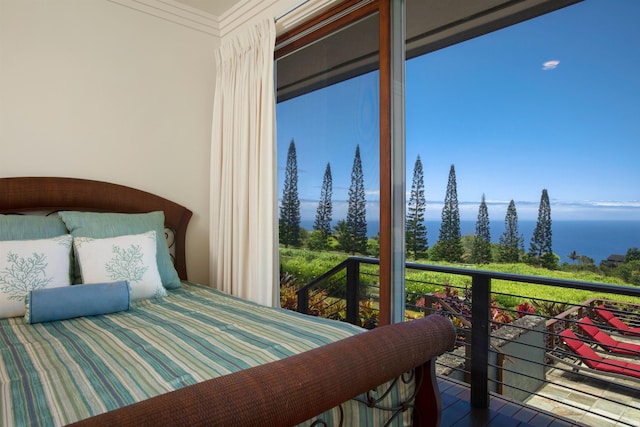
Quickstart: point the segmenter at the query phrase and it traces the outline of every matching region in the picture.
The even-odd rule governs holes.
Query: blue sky
[[[406,69],[406,128],[407,188],[409,192],[416,155],[423,161],[428,220],[439,220],[451,163],[455,165],[461,218],[475,220],[482,193],[486,196],[491,220],[503,220],[508,202],[514,198],[520,219],[535,219],[542,189],[549,190],[553,220],[592,219],[640,219],[640,25],[640,0],[588,0],[574,6],[408,61]],[[292,137],[296,142],[299,173],[298,186],[303,219],[313,219],[326,164],[330,161],[333,175],[334,221],[343,218],[356,143],[360,145],[370,219],[378,216],[378,140],[377,73],[372,73],[278,104],[277,111],[279,190],[281,196],[287,147]]]

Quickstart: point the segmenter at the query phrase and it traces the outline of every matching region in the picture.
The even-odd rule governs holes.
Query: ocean
[[[560,262],[573,263],[567,256],[572,252],[592,258],[597,265],[611,254],[625,254],[630,247],[640,247],[640,221],[611,221],[601,220],[561,221],[552,221],[552,249],[560,258]],[[524,238],[524,250],[528,251],[536,221],[518,221],[519,229]],[[504,221],[490,221],[491,241],[497,243],[504,230]],[[475,221],[461,221],[461,231],[462,235],[475,233]],[[433,237],[437,238],[439,231],[440,221],[427,224],[428,230],[430,225],[435,233]]]
[[[560,258],[560,263],[573,263],[567,256],[572,252],[592,258],[597,265],[611,254],[626,254],[627,249],[634,247],[640,248],[640,221],[618,221],[596,220],[564,221],[552,221],[552,249]],[[528,221],[520,220],[518,223],[520,232],[523,236],[524,246],[525,251],[528,251],[536,221]],[[428,242],[430,247],[437,241],[440,227],[440,221],[426,221]],[[497,243],[504,230],[504,221],[490,221],[491,242]],[[476,221],[462,221],[461,225],[461,235],[474,234]],[[379,233],[379,221],[368,221],[368,235],[373,236]],[[311,231],[313,225],[313,221],[302,221],[301,226]]]

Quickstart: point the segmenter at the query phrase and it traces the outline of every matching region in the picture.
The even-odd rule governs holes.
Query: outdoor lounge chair
[[[577,325],[592,341],[605,350],[611,353],[633,356],[640,356],[640,344],[629,343],[617,341],[608,334],[600,329],[590,318],[585,317],[578,321]]]
[[[640,379],[640,364],[612,359],[607,359],[600,356],[586,343],[578,338],[570,329],[566,329],[559,334],[566,346],[579,357],[582,362],[593,371],[601,373],[606,373],[620,377]],[[579,370],[579,367],[574,366],[574,369]]]
[[[621,334],[640,337],[640,327],[631,327],[623,322],[610,311],[606,309],[604,305],[600,305],[595,308],[596,313],[610,325],[614,328],[618,330]]]

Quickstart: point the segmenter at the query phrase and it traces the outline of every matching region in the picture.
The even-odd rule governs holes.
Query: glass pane
[[[366,18],[277,61],[278,88],[277,123],[280,256],[284,284],[293,284],[293,288],[281,287],[284,307],[293,308],[292,292],[339,264],[353,254],[376,257],[378,253],[380,164],[379,157],[379,108],[378,35],[378,14]],[[343,300],[346,282],[346,269],[318,288],[322,294],[315,299],[317,314],[341,318],[345,316]],[[373,289],[363,289],[360,294],[363,299],[374,298],[378,291]],[[365,283],[377,284],[376,266]]]
[[[407,114],[407,190],[411,188],[414,165],[419,155],[424,169],[424,187],[427,198],[425,216],[431,261],[443,257],[432,257],[431,251],[440,238],[444,203],[446,199],[450,167],[454,164],[463,248],[459,262],[475,263],[470,237],[476,233],[482,196],[486,198],[490,223],[490,241],[494,244],[491,261],[500,261],[498,250],[510,201],[514,201],[523,242],[517,262],[534,263],[530,244],[539,245],[533,238],[546,190],[549,199],[551,232],[548,240],[555,258],[537,265],[569,270],[581,268],[607,273],[599,269],[611,254],[623,255],[640,243],[639,169],[636,160],[640,155],[640,129],[637,125],[637,101],[640,96],[640,29],[634,20],[640,13],[640,2],[590,0],[439,50],[432,43],[429,54],[415,56],[407,62],[406,110]],[[408,12],[408,27],[416,15]],[[431,42],[437,34],[430,32]]]

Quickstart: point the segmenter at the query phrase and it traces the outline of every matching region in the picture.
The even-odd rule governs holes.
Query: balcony
[[[636,344],[640,349],[640,336],[625,335],[617,328],[607,324],[595,309],[602,305],[626,325],[640,328],[640,288],[503,273],[456,267],[406,263],[406,319],[437,313],[452,318],[458,333],[456,348],[438,359],[437,372],[443,399],[443,425],[560,425],[635,426],[640,418],[639,388],[640,384],[640,353],[634,354]],[[377,322],[377,289],[378,259],[350,257],[297,291],[297,309],[301,312],[342,320],[369,328],[375,327]],[[611,353],[610,348],[588,336],[581,327],[590,320],[603,333],[620,343],[630,344],[631,352],[624,355]],[[615,374],[586,366],[600,362],[607,365],[611,359],[631,363]],[[589,355],[578,355],[567,346],[573,342],[564,335],[566,330],[573,332],[578,342],[587,346]],[[560,301],[557,296],[560,289],[571,289],[579,301]],[[454,286],[449,283],[461,283],[465,286]]]

